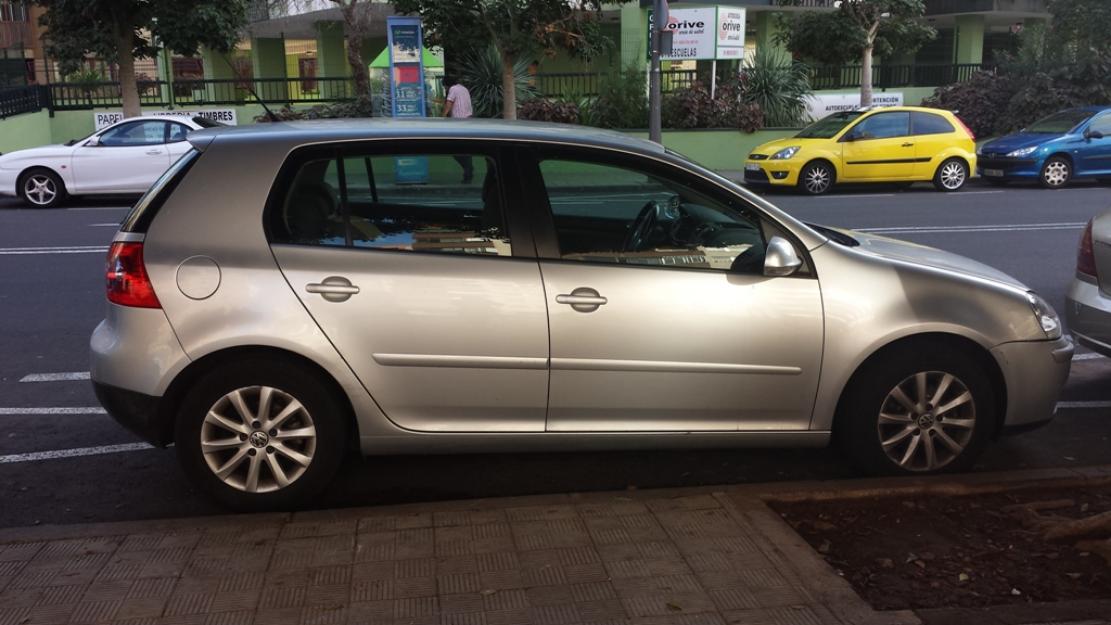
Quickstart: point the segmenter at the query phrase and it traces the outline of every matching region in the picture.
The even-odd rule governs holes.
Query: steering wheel
[[[658,223],[660,207],[654,199],[644,205],[631,225],[622,247],[622,251],[629,252],[634,252],[639,250]]]

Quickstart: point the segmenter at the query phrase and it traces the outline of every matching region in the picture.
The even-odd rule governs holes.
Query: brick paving
[[[483,502],[281,515],[247,515],[146,526],[142,523],[108,524],[68,537],[22,542],[0,542],[0,625],[102,624],[249,625],[588,625],[837,625],[861,620],[836,613],[827,596],[815,591],[816,574],[792,565],[767,531],[749,521],[751,515],[722,493],[705,492],[671,496],[615,495]],[[763,522],[778,522],[769,511]]]

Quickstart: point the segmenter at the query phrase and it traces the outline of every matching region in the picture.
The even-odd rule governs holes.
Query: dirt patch
[[[783,503],[768,503],[840,573],[874,608],[882,610],[953,607],[972,607],[1085,599],[1111,599],[1111,523],[1100,523],[1111,513],[1111,487],[1030,491],[961,497],[884,498]]]

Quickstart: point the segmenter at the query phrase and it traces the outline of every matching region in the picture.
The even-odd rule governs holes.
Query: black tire
[[[37,167],[29,169],[21,174],[17,183],[17,190],[20,197],[27,206],[34,208],[55,208],[64,203],[68,196],[64,182],[57,173],[47,168]]]
[[[996,403],[995,390],[977,358],[962,346],[942,341],[922,341],[899,346],[870,360],[854,376],[839,405],[834,434],[837,443],[853,463],[869,473],[883,475],[928,474],[968,470],[981,453],[996,424]],[[919,372],[928,372],[927,397],[936,392],[942,374],[952,375],[956,380],[950,383],[939,404],[922,413],[901,414],[902,405],[889,394],[907,382],[915,387]],[[971,401],[942,414],[933,414],[936,409],[961,397],[961,386],[971,394]],[[959,454],[947,447],[937,433],[939,429],[954,442],[964,444]],[[931,442],[938,466],[928,469],[926,447]],[[881,419],[881,413],[896,417],[908,416],[911,420],[906,423]],[[916,444],[907,466],[900,466],[912,444]],[[882,441],[892,441],[897,436],[904,436],[886,450]],[[965,427],[970,407],[972,411],[972,428]]]
[[[1065,187],[1072,178],[1072,163],[1068,158],[1058,155],[1047,159],[1039,175],[1039,181],[1042,187],[1055,190]]]
[[[288,510],[302,507],[320,492],[333,478],[347,451],[350,417],[344,402],[335,396],[317,372],[291,361],[252,357],[216,367],[202,375],[186,393],[177,414],[175,425],[175,444],[179,462],[193,482],[222,505],[237,511]],[[269,431],[269,435],[303,432],[309,424],[315,428],[315,446],[310,449],[306,439],[289,440],[289,446],[265,436],[256,441],[257,430],[266,435],[265,427],[248,427],[251,436],[232,434],[229,430],[205,423],[209,410],[220,406],[218,411],[235,422],[243,421],[225,396],[236,390],[263,386],[273,388],[294,398],[306,409],[308,417],[299,411],[279,426]],[[201,447],[202,431],[213,440],[216,433],[229,441],[247,441],[240,445],[249,456],[231,472],[229,479],[241,481],[240,487],[233,486],[217,476],[209,461],[218,465],[239,452],[236,448],[212,453],[207,458]],[[259,483],[276,488],[268,492],[249,492],[245,490],[252,460],[256,456],[260,456]],[[298,476],[299,465],[277,449],[276,445],[310,457],[310,461]],[[249,412],[258,413],[259,391],[244,390],[243,395]],[[276,473],[267,465],[277,461],[284,478],[292,478],[288,485],[279,488]],[[270,415],[292,403],[274,394]]]
[[[799,191],[808,195],[821,195],[828,192],[836,182],[836,173],[832,165],[824,161],[815,161],[808,164],[801,170],[797,184]]]
[[[954,157],[944,161],[938,166],[933,179],[933,183],[936,189],[943,192],[953,192],[958,191],[964,187],[970,176],[969,166],[963,159]]]

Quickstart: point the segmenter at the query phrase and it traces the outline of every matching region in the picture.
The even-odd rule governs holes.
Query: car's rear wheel
[[[247,511],[296,508],[305,504],[332,479],[341,462],[346,448],[348,418],[343,406],[314,371],[290,362],[253,359],[224,364],[204,374],[187,393],[177,417],[175,442],[179,459],[187,474],[210,495],[228,508]]]
[[[800,173],[798,183],[798,188],[804,193],[811,195],[820,195],[829,191],[834,186],[836,173],[833,168],[829,163],[822,161],[816,161],[807,164]]]
[[[1054,156],[1046,160],[1040,174],[1040,181],[1043,187],[1050,189],[1058,189],[1063,187],[1068,184],[1072,176],[1072,170],[1071,163],[1067,158],[1060,156]]]
[[[868,363],[854,378],[840,407],[835,434],[842,447],[854,462],[869,472],[883,474],[927,474],[968,469],[982,451],[995,420],[995,399],[992,386],[979,363],[961,349],[942,343],[938,345],[916,344],[913,349],[900,349],[880,356]]]
[[[62,204],[68,196],[64,183],[59,175],[53,171],[45,168],[34,168],[22,174],[19,179],[18,184],[19,194],[24,203],[31,207],[38,208],[53,208]]]
[[[967,163],[963,160],[959,158],[950,158],[940,164],[937,170],[933,181],[934,185],[939,191],[952,192],[960,190],[966,184],[969,177],[969,169]]]

